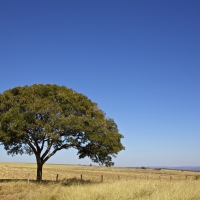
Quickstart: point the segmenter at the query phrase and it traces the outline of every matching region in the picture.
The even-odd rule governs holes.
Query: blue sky
[[[108,117],[114,118],[120,131],[124,136],[122,142],[127,149],[119,153],[118,157],[114,161],[116,166],[200,166],[199,154],[200,150],[200,55],[200,1],[196,0],[191,1],[187,0],[151,0],[133,1],[107,0],[95,1],[91,0],[63,1],[45,0],[39,1],[12,0],[8,1],[0,1],[0,93],[16,86],[32,85],[36,83],[64,85],[88,96],[92,101],[97,102],[100,108],[105,112]],[[90,159],[78,160],[75,150],[67,151],[63,150],[50,159],[48,163],[85,164],[91,164]],[[1,145],[0,150],[0,161],[36,162],[34,156],[7,156],[6,152]]]

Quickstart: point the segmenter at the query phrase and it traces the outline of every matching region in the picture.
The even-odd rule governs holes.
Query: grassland
[[[87,166],[57,165],[45,164],[43,170],[43,180],[40,184],[35,181],[36,175],[36,164],[14,163],[0,163],[0,200],[18,200],[16,199],[25,200],[33,199],[46,200],[87,200],[106,200],[110,199],[117,200],[130,200],[134,199],[155,200],[200,200],[200,172],[195,172],[171,170],[162,169],[162,170],[149,169],[121,168],[114,167],[110,168],[93,166]],[[27,180],[29,174],[30,179],[29,184]],[[58,182],[56,182],[56,176],[58,173]],[[102,180],[102,174],[103,176],[103,183]]]

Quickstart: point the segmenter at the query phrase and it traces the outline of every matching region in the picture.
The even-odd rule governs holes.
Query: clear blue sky
[[[114,161],[116,166],[200,166],[200,41],[200,0],[194,0],[151,0],[129,0],[125,1],[115,0],[103,0],[99,1],[87,0],[66,1],[44,0],[29,1],[25,0],[11,0],[9,1],[0,1],[0,93],[16,86],[32,85],[36,83],[64,85],[88,96],[92,101],[97,102],[100,108],[105,111],[107,116],[113,118],[118,125],[120,131],[124,136],[122,142],[127,149],[119,153],[118,157]],[[76,151],[67,151],[63,150],[50,159],[49,163],[86,164],[92,163],[89,159],[77,160]],[[6,152],[1,145],[0,150],[0,161],[36,162],[34,156],[7,156]]]

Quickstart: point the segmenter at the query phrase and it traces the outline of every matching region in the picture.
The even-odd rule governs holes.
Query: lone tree
[[[42,168],[44,163],[57,152],[63,149],[75,148],[78,152],[79,158],[89,157],[94,162],[108,166],[109,164],[113,165],[112,157],[115,157],[119,151],[123,150],[124,148],[120,141],[123,135],[119,134],[117,126],[113,119],[106,118],[104,112],[99,109],[96,103],[93,102],[83,95],[63,86],[36,84],[31,86],[17,87],[6,91],[0,95],[0,144],[4,145],[4,147],[8,154],[14,155],[17,154],[35,154],[37,163],[37,181],[42,181]]]

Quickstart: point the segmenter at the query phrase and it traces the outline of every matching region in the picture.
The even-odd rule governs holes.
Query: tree
[[[98,108],[97,104],[88,99],[87,97],[64,86],[36,84],[31,86],[17,87],[6,91],[0,95],[0,144],[4,145],[4,147],[8,154],[14,155],[17,154],[35,154],[37,165],[37,181],[42,181],[42,168],[44,163],[57,152],[63,149],[75,148],[78,152],[79,158],[89,157],[92,161],[103,165],[104,164],[112,163],[112,157],[115,157],[119,151],[123,150],[124,148],[120,141],[123,136],[119,132],[116,124],[113,119],[107,118],[105,117],[105,113]]]

